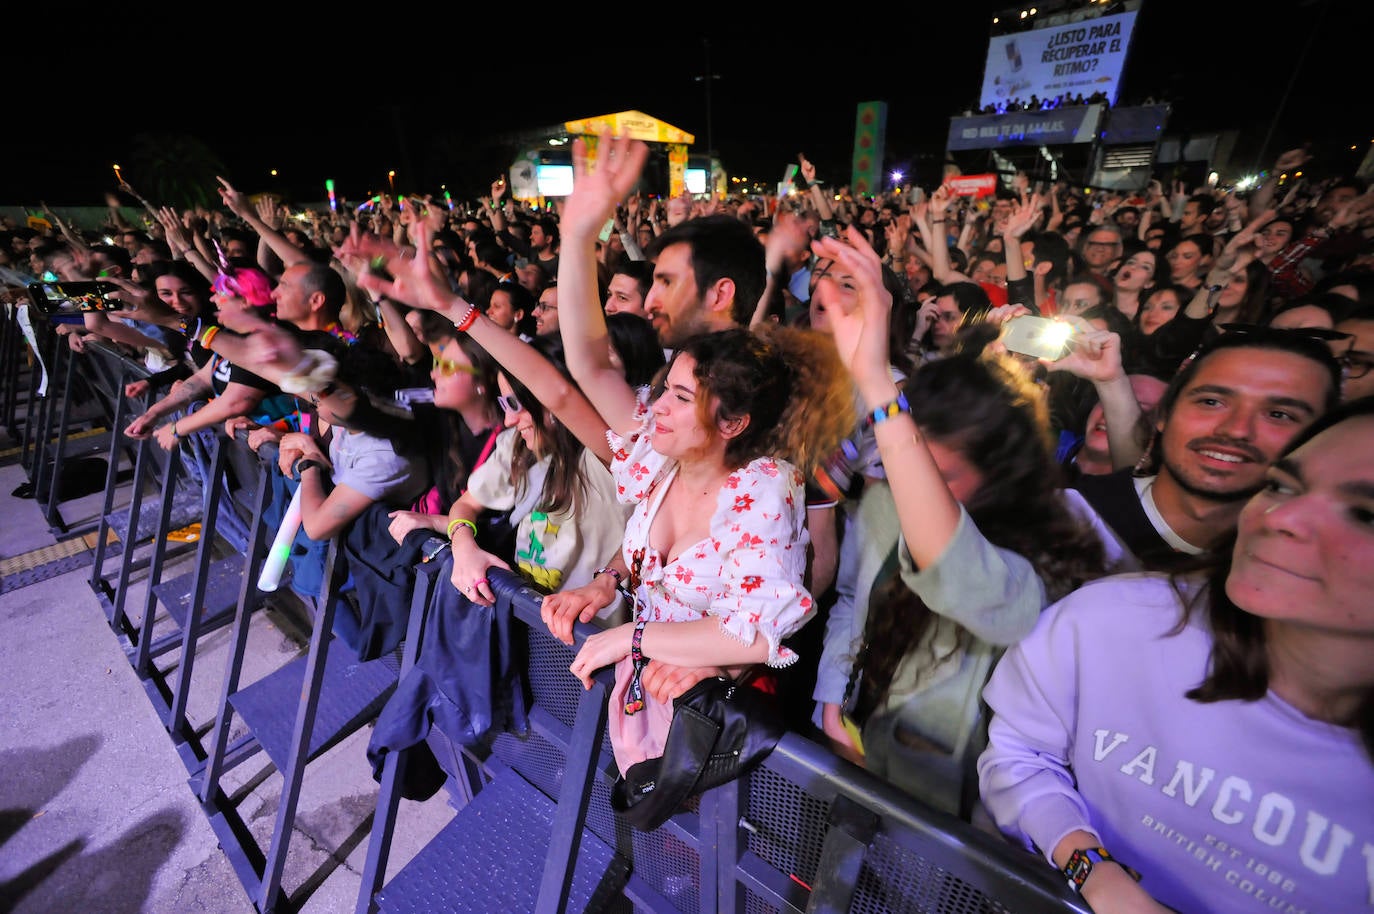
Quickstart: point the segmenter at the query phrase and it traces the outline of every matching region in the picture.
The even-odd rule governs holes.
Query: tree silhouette
[[[129,166],[125,169],[126,179],[153,205],[168,205],[180,209],[218,204],[216,176],[226,173],[225,166],[212,150],[199,139],[190,135],[141,133],[133,138]]]

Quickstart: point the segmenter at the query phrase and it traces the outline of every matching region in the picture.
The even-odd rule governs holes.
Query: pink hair
[[[222,295],[228,295],[245,299],[251,306],[260,307],[272,305],[272,279],[263,271],[255,267],[229,267],[218,274],[213,284],[214,293]]]

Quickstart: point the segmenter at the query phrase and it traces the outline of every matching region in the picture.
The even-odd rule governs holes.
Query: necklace
[[[324,328],[324,331],[351,346],[357,342],[357,335],[343,328],[336,322],[332,322]]]

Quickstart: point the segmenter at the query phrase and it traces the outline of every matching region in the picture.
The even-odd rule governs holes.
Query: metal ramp
[[[319,700],[307,752],[307,760],[313,760],[361,725],[375,717],[396,686],[397,666],[389,657],[361,662],[344,647],[328,652],[319,692]],[[301,695],[308,671],[306,657],[299,657],[274,672],[232,695],[230,702],[270,760],[280,770],[286,770],[290,763],[291,742],[297,709],[296,700]]]
[[[341,536],[331,540],[324,567],[325,588],[313,621],[308,652],[252,684],[241,686],[251,612],[261,599],[256,584],[267,549],[268,533],[260,519],[271,489],[264,484],[255,496],[252,537],[244,563],[231,630],[231,649],[205,763],[188,781],[251,901],[260,912],[287,911],[293,906],[281,883],[307,765],[334,744],[375,717],[397,682],[397,664],[393,655],[362,663],[347,649],[331,650],[339,581],[334,569],[340,558]],[[269,845],[265,849],[252,834],[222,781],[226,773],[261,752],[282,776],[283,784]],[[243,442],[226,439],[230,450],[242,449],[241,462],[251,457],[265,472],[276,465],[276,450],[265,446],[260,454],[252,454]],[[236,713],[249,730],[231,744],[230,731]]]

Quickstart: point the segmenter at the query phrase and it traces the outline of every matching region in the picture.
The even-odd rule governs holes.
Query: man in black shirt
[[[1201,348],[1180,370],[1161,399],[1154,440],[1143,462],[1145,471],[1122,470],[1102,476],[1080,476],[1073,484],[1147,568],[1165,568],[1224,543],[1249,497],[1261,488],[1268,468],[1290,439],[1338,401],[1341,371],[1324,342],[1297,332],[1263,329],[1226,333]]]

